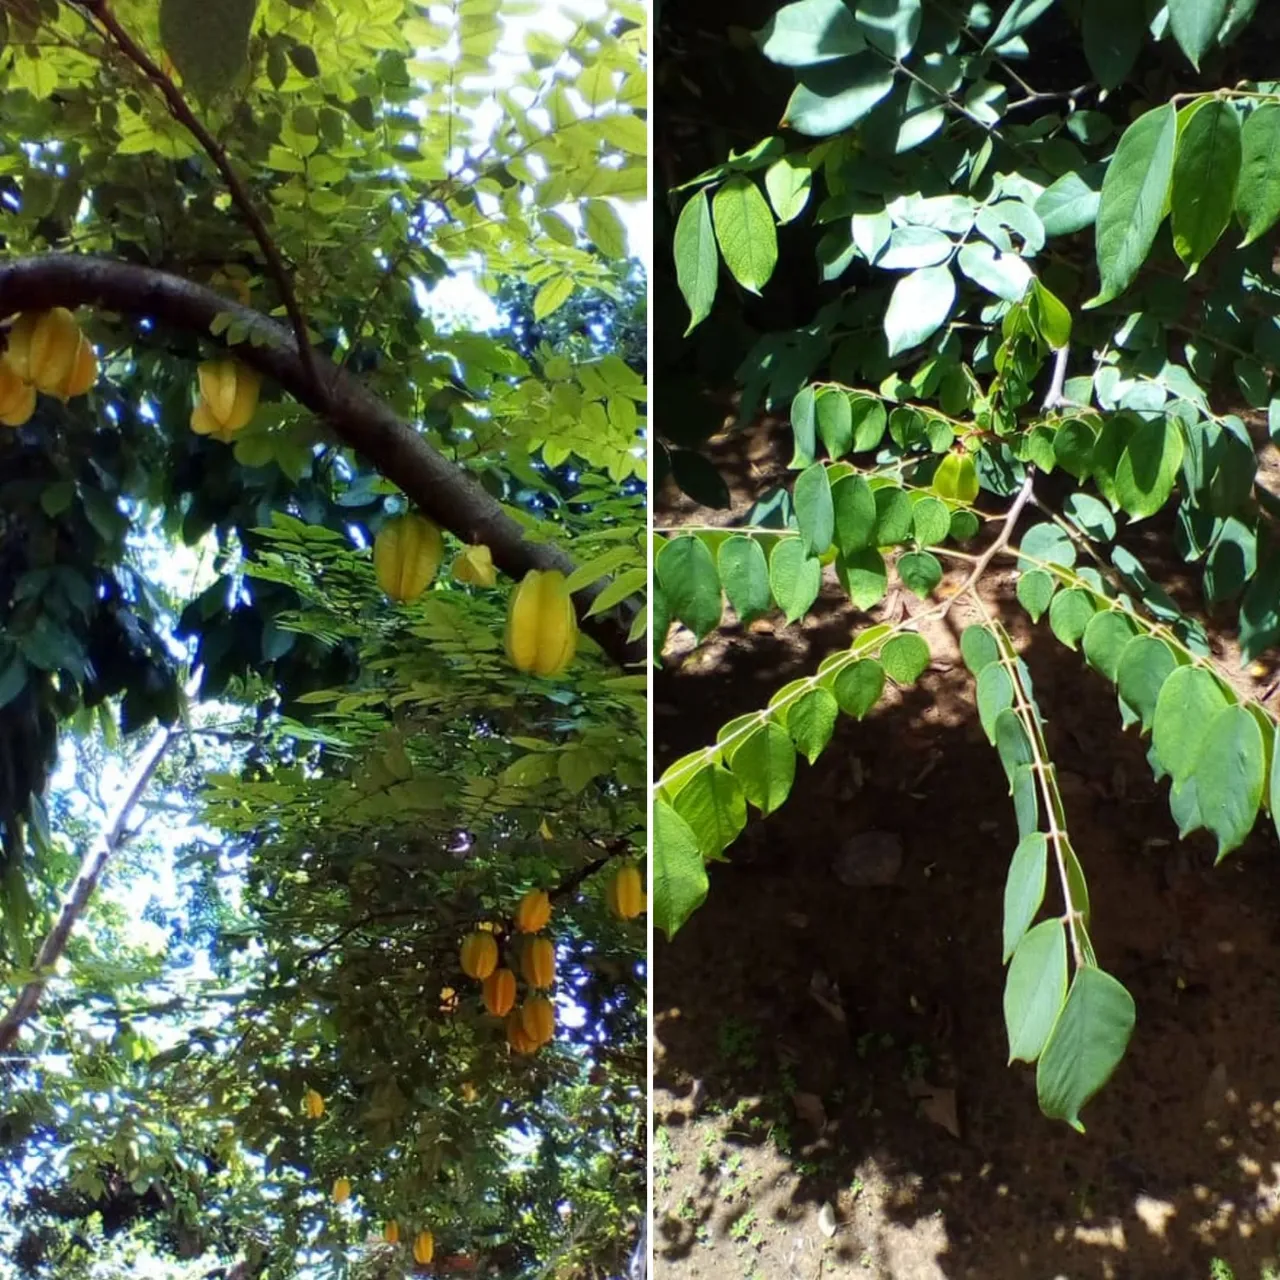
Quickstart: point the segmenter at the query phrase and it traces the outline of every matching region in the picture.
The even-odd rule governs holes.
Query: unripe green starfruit
[[[57,307],[46,312],[21,314],[9,331],[5,361],[17,376],[40,392],[65,400],[84,393],[93,385],[97,375],[97,362],[92,348],[69,309]]]
[[[465,547],[455,559],[452,569],[453,578],[464,584],[483,587],[493,587],[496,582],[496,570],[494,566],[490,549],[484,545]]]
[[[551,913],[550,897],[544,889],[531,889],[523,895],[517,907],[515,915],[515,924],[517,931],[527,933],[537,933],[547,926]]]
[[[978,496],[979,485],[973,456],[968,453],[949,452],[941,460],[934,474],[932,485],[934,492],[941,498],[968,504],[972,503]]]
[[[509,604],[505,637],[505,648],[510,661],[520,671],[546,677],[558,676],[569,664],[575,653],[578,634],[577,621],[565,576],[557,570],[530,570],[512,593]]]
[[[233,359],[203,363],[197,368],[199,396],[189,424],[197,434],[208,435],[227,443],[251,421],[257,406],[260,387],[260,377],[256,372]]]
[[[516,978],[511,970],[504,968],[497,968],[484,981],[482,992],[483,1003],[490,1014],[496,1017],[505,1017],[514,1006],[516,991]]]
[[[612,913],[622,919],[633,919],[645,910],[645,894],[643,882],[639,869],[633,863],[619,867],[607,883],[606,890],[606,904]]]
[[[0,361],[0,424],[11,427],[20,427],[30,419],[34,411],[36,400],[35,387],[26,382],[4,361]]]
[[[543,989],[551,987],[555,980],[555,953],[554,944],[547,938],[533,937],[524,946],[521,958],[521,972],[526,982],[530,987]]]
[[[473,979],[483,981],[493,973],[497,966],[499,956],[497,942],[491,933],[480,931],[474,931],[465,938],[461,946],[460,959],[463,972]]]
[[[375,540],[373,554],[375,574],[379,587],[393,600],[403,603],[412,601],[422,594],[435,576],[443,556],[443,538],[439,529],[433,522],[416,513],[406,513],[393,518],[382,527]]]

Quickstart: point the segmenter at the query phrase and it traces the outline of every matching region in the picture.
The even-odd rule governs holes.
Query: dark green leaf
[[[948,319],[956,296],[956,286],[949,267],[938,265],[913,271],[899,280],[893,291],[884,319],[884,328],[891,358],[924,342]]]
[[[1043,903],[1047,874],[1047,838],[1043,833],[1034,832],[1021,839],[1011,860],[1005,885],[1003,919],[1003,963],[1008,963]]]
[[[770,584],[775,600],[784,613],[788,624],[793,623],[807,612],[817,598],[821,584],[821,565],[819,559],[809,555],[800,537],[788,537],[780,540],[772,550],[769,568]]]
[[[746,822],[746,805],[741,789],[735,777],[718,764],[711,764],[696,772],[674,798],[673,807],[694,834],[699,851],[704,859],[718,859],[742,830]]]
[[[716,295],[719,260],[706,191],[698,191],[682,208],[675,231],[674,252],[678,284],[690,312],[690,322],[686,330],[686,335],[709,314]]]
[[[866,43],[852,13],[842,0],[800,0],[781,7],[756,35],[762,51],[771,61],[789,67],[804,67],[826,62],[863,51]]]
[[[832,690],[841,710],[846,714],[861,720],[879,700],[884,688],[885,673],[879,662],[871,659],[861,659],[841,669],[833,681]]]
[[[258,0],[223,0],[216,5],[200,0],[160,0],[159,15],[161,41],[188,91],[205,102],[230,88],[248,67],[248,45]]]
[[[657,799],[653,806],[652,881],[653,885],[653,919],[655,927],[662,930],[670,940],[692,913],[705,899],[709,887],[704,860],[699,851],[696,837],[688,825],[665,800]]]
[[[895,71],[879,57],[866,53],[800,71],[798,83],[786,107],[782,123],[810,136],[825,136],[843,131],[864,118],[893,87]]]
[[[832,499],[834,515],[834,540],[840,553],[847,556],[872,545],[876,522],[876,498],[868,483],[861,475],[851,474],[840,478],[832,487]]]
[[[1168,0],[1169,24],[1174,37],[1194,67],[1198,70],[1201,58],[1213,43],[1226,18],[1229,0]]]
[[[1204,737],[1205,728],[1229,702],[1216,678],[1203,667],[1186,666],[1175,669],[1161,687],[1152,722],[1152,746],[1161,764],[1176,783],[1182,783],[1194,773],[1200,745]]]
[[[1252,829],[1262,800],[1267,779],[1265,743],[1259,723],[1247,708],[1237,705],[1223,708],[1202,730],[1203,738],[1194,767],[1194,777],[1199,808],[1205,825],[1218,838],[1218,861],[1242,844]]]
[[[896,567],[900,578],[904,585],[921,599],[927,598],[940,582],[943,574],[942,567],[937,558],[930,552],[907,552],[899,557]]]
[[[1235,199],[1236,212],[1246,232],[1241,246],[1251,244],[1272,227],[1280,216],[1280,104],[1269,102],[1255,109],[1247,118],[1242,129],[1242,159]]]
[[[1115,677],[1119,702],[1128,707],[1141,724],[1143,733],[1150,731],[1160,690],[1177,665],[1172,650],[1160,639],[1147,635],[1140,635],[1131,639],[1122,650]]]
[[[827,389],[816,398],[816,414],[818,431],[831,459],[836,460],[848,453],[852,447],[854,438],[852,409],[848,395],[839,389]]]
[[[663,589],[670,615],[688,626],[699,642],[720,623],[722,608],[720,582],[711,553],[701,539],[693,536],[680,536],[669,540],[661,548],[656,558],[655,574]]]
[[[803,695],[792,704],[787,715],[787,728],[797,749],[812,764],[825,748],[830,740],[840,708],[834,695],[825,688],[816,687]]]
[[[1230,221],[1241,164],[1242,150],[1241,127],[1235,108],[1228,101],[1212,100],[1196,110],[1178,138],[1171,193],[1171,221],[1175,252],[1193,273],[1219,239]]]
[[[1051,574],[1044,570],[1037,569],[1021,575],[1018,580],[1016,591],[1018,599],[1031,617],[1033,622],[1037,622],[1049,607],[1058,584]]]
[[[970,672],[976,676],[991,663],[999,660],[1000,654],[997,640],[987,628],[980,624],[971,624],[961,635],[961,651],[963,659]]]
[[[744,739],[734,750],[728,762],[748,801],[766,815],[778,808],[787,799],[794,779],[796,754],[786,730],[773,721],[768,721]]]
[[[769,585],[768,565],[763,551],[757,539],[735,534],[719,547],[717,562],[720,578],[729,601],[742,624],[748,623],[754,618],[768,612],[773,603]]]
[[[896,636],[886,642],[880,654],[880,661],[887,675],[900,685],[906,686],[914,683],[928,666],[930,656],[927,644],[918,633],[908,632]]]
[[[1051,919],[1038,924],[1023,935],[1012,957],[1006,978],[1003,1006],[1009,1046],[1009,1062],[1020,1060],[1034,1062],[1042,1051],[1058,1017],[1067,991],[1067,951],[1065,931],[1061,920]]]

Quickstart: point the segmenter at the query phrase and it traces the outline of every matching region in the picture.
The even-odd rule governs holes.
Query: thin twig
[[[232,165],[226,149],[198,119],[171,78],[132,38],[110,11],[107,0],[73,0],[76,5],[98,21],[123,54],[140,69],[161,93],[173,117],[189,131],[216,166],[266,260],[270,273],[276,284],[295,336],[306,374],[318,393],[323,394],[306,322],[284,262],[248,190]]]
[[[1029,465],[1023,484],[1006,515],[999,536],[981,555],[961,586],[942,606],[939,618],[944,618],[958,599],[975,588],[991,562],[1008,544],[1021,513],[1032,497],[1035,474],[1034,466]]]
[[[130,783],[105,832],[86,855],[66,897],[54,926],[44,940],[33,966],[36,976],[22,989],[12,1007],[0,1020],[0,1053],[7,1051],[15,1043],[23,1025],[34,1015],[49,979],[68,942],[72,928],[88,903],[111,857],[129,838],[128,822],[132,812],[146,790],[175,734],[174,728],[167,727],[157,731],[140,756]]]

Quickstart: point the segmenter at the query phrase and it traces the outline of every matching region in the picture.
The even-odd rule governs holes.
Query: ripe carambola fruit
[[[384,1225],[383,1239],[388,1244],[394,1245],[398,1243],[400,1236],[398,1223],[394,1220],[390,1220]]]
[[[578,633],[577,621],[565,576],[557,570],[530,570],[511,595],[505,634],[505,646],[509,659],[518,670],[546,677],[558,675],[566,668],[574,656]]]
[[[539,1045],[528,1034],[524,1028],[521,1010],[512,1010],[507,1017],[506,1026],[506,1037],[511,1049],[520,1054],[529,1054],[535,1051]]]
[[[324,1099],[320,1093],[313,1089],[308,1089],[304,1095],[304,1112],[310,1119],[318,1119],[323,1115],[325,1107]]]
[[[227,443],[251,421],[257,406],[260,387],[260,377],[255,371],[233,360],[201,363],[197,368],[199,396],[190,420],[191,429],[200,435],[208,435]]]
[[[555,980],[555,951],[553,943],[549,939],[536,937],[529,940],[525,946],[521,958],[521,970],[526,983],[532,988],[550,988]]]
[[[349,1199],[351,1192],[351,1183],[346,1177],[340,1177],[333,1183],[332,1198],[335,1204],[341,1204]]]
[[[542,995],[532,995],[526,1000],[521,1009],[521,1023],[526,1035],[537,1045],[548,1042],[554,1036],[555,1022],[554,1007],[549,999]]]
[[[551,908],[549,897],[545,890],[531,889],[523,896],[517,907],[515,915],[515,926],[519,932],[536,933],[545,928],[550,918]]]
[[[516,976],[510,969],[500,968],[494,970],[484,981],[482,992],[483,1003],[490,1014],[497,1017],[505,1017],[514,1006],[516,991]]]
[[[452,570],[453,576],[457,581],[470,585],[485,587],[493,587],[496,582],[496,570],[494,566],[490,549],[485,544],[465,547],[455,559]]]
[[[413,1254],[415,1262],[426,1265],[432,1261],[434,1254],[434,1238],[432,1232],[428,1230],[421,1230],[414,1240]]]
[[[461,966],[465,974],[474,979],[482,981],[490,976],[497,967],[499,956],[497,942],[491,933],[480,931],[475,931],[466,936],[462,944],[460,954]]]
[[[396,602],[410,602],[420,596],[435,576],[443,556],[443,538],[438,527],[424,516],[408,513],[393,518],[382,527],[375,540],[373,554],[376,580],[382,591]]]
[[[26,382],[4,361],[0,361],[0,424],[11,427],[19,427],[26,423],[33,414],[36,401],[35,387]]]
[[[43,393],[65,400],[86,393],[97,378],[97,363],[93,350],[68,309],[59,307],[46,312],[21,314],[9,331],[5,360],[14,374]]]
[[[606,904],[612,913],[622,919],[631,919],[641,914],[645,906],[645,896],[643,882],[638,868],[631,863],[619,868],[607,884],[606,891]]]

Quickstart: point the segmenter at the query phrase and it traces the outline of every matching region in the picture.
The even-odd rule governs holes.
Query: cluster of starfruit
[[[63,401],[86,393],[96,381],[98,366],[93,349],[69,310],[59,307],[45,312],[20,314],[7,331],[5,348],[0,360],[0,423],[14,428],[25,424],[34,413],[37,393],[53,396]]]

